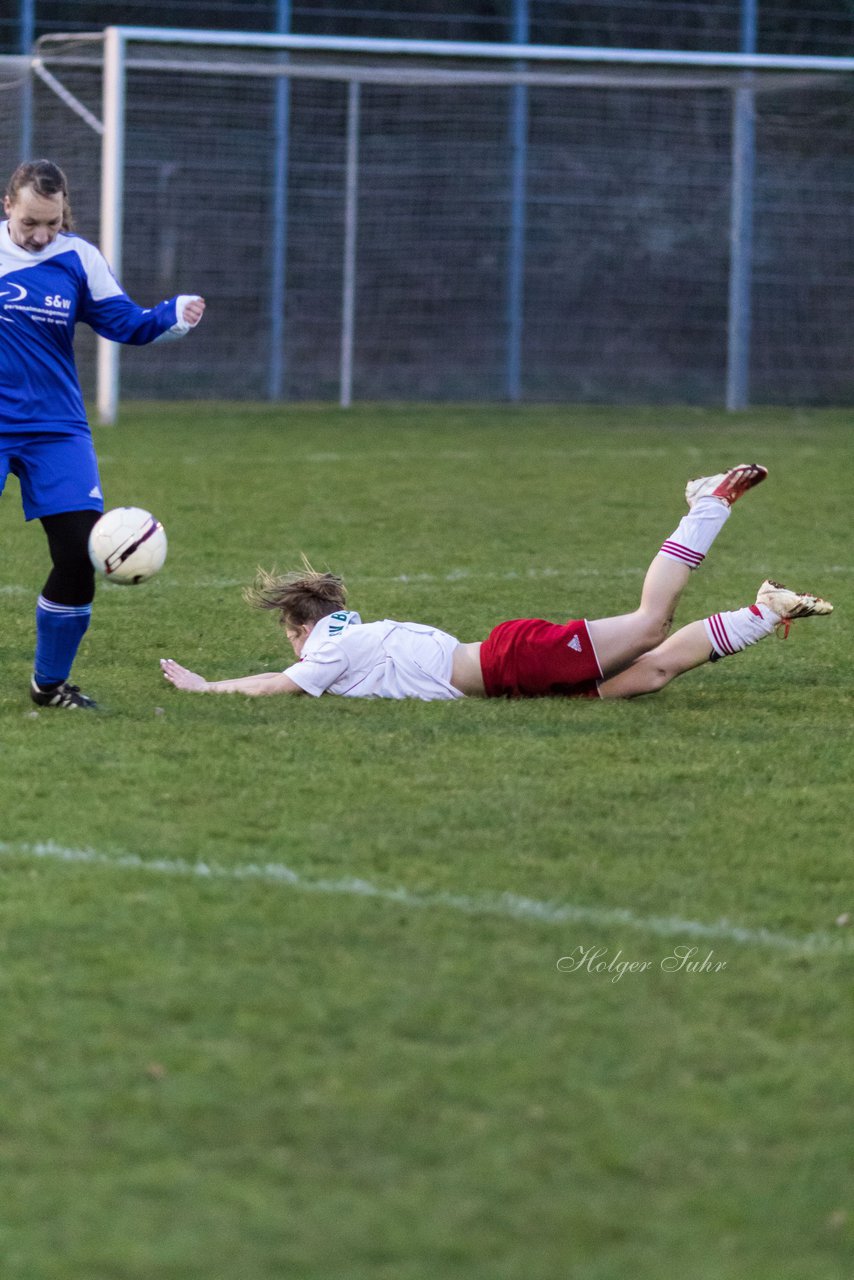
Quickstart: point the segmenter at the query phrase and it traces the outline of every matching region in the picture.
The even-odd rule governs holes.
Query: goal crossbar
[[[733,74],[743,76],[750,73],[732,72],[726,77],[695,71],[692,75],[669,72],[635,72],[628,77],[625,71],[600,69],[583,71],[509,68],[485,70],[468,67],[454,70],[440,68],[366,65],[320,62],[303,63],[287,62],[216,61],[189,58],[169,59],[141,57],[128,54],[124,63],[127,71],[207,75],[219,77],[249,77],[274,80],[309,80],[363,83],[367,85],[432,86],[462,85],[488,87],[517,86],[548,88],[620,88],[681,90],[728,89],[733,87]],[[792,76],[768,72],[754,80],[755,92],[772,92],[792,84]],[[33,60],[33,71],[62,98],[64,87],[58,77],[46,69],[42,57]],[[101,60],[68,57],[56,60],[55,66],[72,68],[101,67]],[[797,78],[800,86],[826,79],[827,73],[804,73]]]
[[[665,66],[756,71],[854,72],[854,58],[822,55],[783,55],[750,53],[658,50],[579,46],[444,41],[273,34],[120,25],[106,28],[104,33],[58,34],[43,36],[38,43],[41,49],[52,43],[98,40],[110,30],[125,44],[138,43],[237,48],[289,52],[313,52],[334,54],[464,59],[504,62],[594,63],[619,66]]]

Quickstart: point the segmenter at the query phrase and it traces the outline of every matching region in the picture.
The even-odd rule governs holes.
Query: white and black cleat
[[[52,686],[42,687],[32,678],[30,689],[30,697],[37,706],[65,709],[88,709],[95,710],[99,707],[95,700],[82,693],[78,686],[70,684],[66,681]]]

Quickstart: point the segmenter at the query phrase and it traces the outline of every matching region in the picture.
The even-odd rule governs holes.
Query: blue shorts
[[[19,479],[25,517],[28,521],[44,516],[79,510],[104,511],[104,505],[97,460],[92,439],[87,435],[58,433],[13,432],[0,434],[0,494],[10,471]]]

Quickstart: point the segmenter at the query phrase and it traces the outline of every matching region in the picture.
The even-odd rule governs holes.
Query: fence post
[[[512,85],[509,131],[511,162],[510,219],[507,267],[507,294],[506,313],[507,335],[506,396],[513,403],[521,399],[521,353],[523,328],[525,255],[528,107],[528,88],[522,84]],[[528,0],[514,0],[513,43],[527,44],[529,36]],[[524,62],[518,62],[517,68],[524,69]]]
[[[28,66],[23,80],[21,106],[19,146],[19,161],[23,162],[32,158],[33,148],[33,86],[31,70]],[[19,23],[19,52],[24,56],[31,57],[35,34],[35,0],[21,0]]]
[[[285,353],[286,264],[288,233],[288,209],[287,205],[290,127],[290,80],[282,75],[277,78],[274,92],[273,155],[273,214],[269,309],[270,327],[270,362],[268,376],[268,400],[275,401],[282,397],[284,385]],[[291,8],[289,0],[277,0],[276,31],[285,35],[290,30]],[[280,58],[286,62],[290,56],[285,52]]]
[[[356,255],[358,224],[358,170],[360,94],[360,84],[355,80],[351,80],[348,87],[347,141],[346,160],[344,227],[344,263],[343,270],[340,387],[339,403],[341,407],[348,407],[352,404],[353,354],[355,323],[356,273]]]
[[[749,401],[751,342],[751,306],[753,239],[753,194],[755,178],[755,95],[749,70],[734,94],[732,152],[729,303],[726,402],[727,411],[746,409]],[[742,53],[755,54],[757,22],[756,0],[742,0],[741,19]]]
[[[101,162],[100,247],[115,276],[119,279],[122,268],[122,248],[125,89],[125,36],[117,27],[107,27],[104,34],[103,97],[103,128]],[[119,345],[99,336],[97,348],[97,408],[100,424],[113,425],[117,418],[119,394]]]

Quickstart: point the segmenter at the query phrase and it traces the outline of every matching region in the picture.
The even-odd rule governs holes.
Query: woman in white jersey
[[[698,568],[729,516],[732,503],[767,476],[765,467],[742,463],[729,471],[689,482],[685,494],[690,510],[661,548],[646,573],[638,610],[618,617],[555,624],[541,619],[520,619],[498,624],[483,642],[463,643],[442,630],[416,623],[386,620],[364,624],[357,612],[347,610],[345,583],[332,573],[317,573],[305,562],[303,569],[279,577],[263,574],[246,595],[251,604],[277,612],[298,660],[283,671],[210,682],[170,659],[160,660],[165,678],[180,690],[249,695],[298,694],[443,700],[465,697],[523,697],[550,696],[627,698],[658,690],[686,670],[740,651],[796,618],[830,613],[833,606],[818,596],[795,592],[767,579],[761,586],[754,604],[693,622],[667,638],[675,607],[691,572]]]

